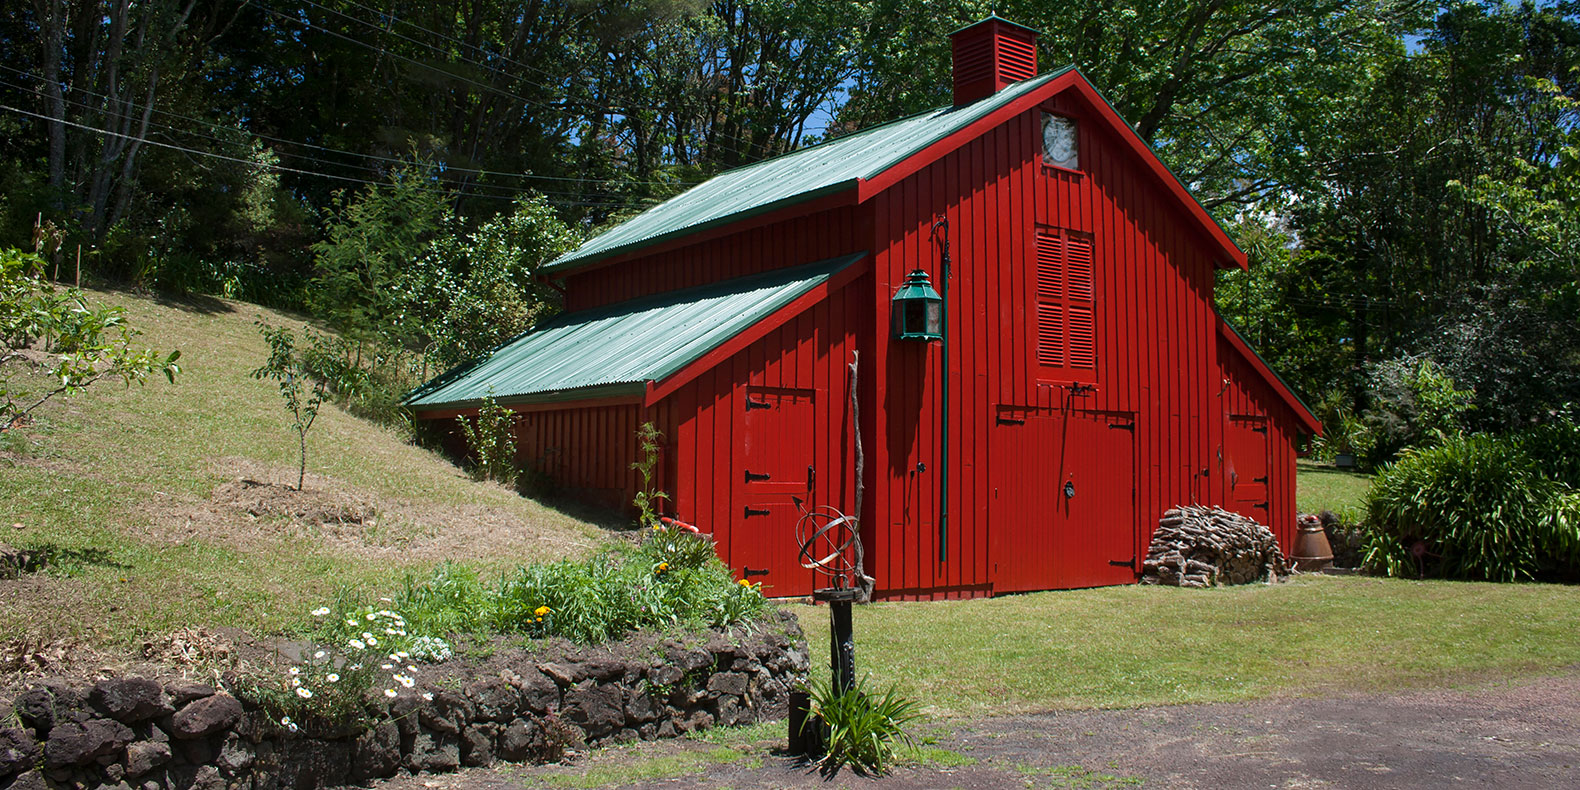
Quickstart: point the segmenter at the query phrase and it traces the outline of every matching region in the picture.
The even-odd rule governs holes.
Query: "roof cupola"
[[[985,19],[951,33],[953,60],[953,105],[961,106],[990,95],[1013,83],[1033,77],[1037,74],[1036,30],[991,15]]]

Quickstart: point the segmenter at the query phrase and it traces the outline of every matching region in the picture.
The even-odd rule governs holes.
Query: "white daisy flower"
[[[316,617],[320,617],[328,615],[330,613],[330,609],[327,607],[321,607],[314,610],[310,613]]]
[[[430,692],[423,692],[421,695],[425,701],[433,701],[434,695]]]
[[[340,678],[339,674],[333,673],[329,673],[326,677],[327,682],[332,683],[336,683]]]
[[[361,650],[366,648],[366,644],[358,639],[350,639],[347,644],[354,649]]]
[[[385,689],[384,694],[386,697],[393,698],[397,696],[396,690],[392,689]]]
[[[299,678],[294,677],[290,679],[290,685],[293,687],[300,687],[301,683]]]
[[[346,620],[347,625],[354,627],[360,625],[359,620],[351,619]]]
[[[405,675],[398,674],[391,677],[405,688],[412,688],[414,685],[414,679]]]
[[[385,663],[381,665],[381,669],[390,670],[394,668],[393,664],[389,663]]]
[[[307,688],[296,688],[296,694],[303,699],[310,699],[314,694]]]
[[[370,636],[366,639],[368,645],[373,646],[377,646],[378,642],[376,638]]]
[[[320,650],[315,652],[314,657],[316,659],[323,659],[327,655],[326,651]]]
[[[289,674],[293,676],[299,675],[300,671],[298,667],[293,666],[288,669]]]
[[[418,673],[418,669],[413,665],[407,667],[408,671],[414,674]]]

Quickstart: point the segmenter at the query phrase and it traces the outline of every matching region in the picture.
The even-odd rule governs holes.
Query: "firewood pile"
[[[1165,512],[1153,537],[1148,556],[1143,564],[1142,583],[1202,588],[1217,585],[1242,584],[1265,579],[1272,581],[1288,573],[1288,566],[1274,536],[1268,528],[1244,516],[1215,507],[1183,506]]]

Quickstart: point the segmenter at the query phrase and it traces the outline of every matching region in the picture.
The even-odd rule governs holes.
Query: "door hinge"
[[[1250,429],[1254,432],[1266,434],[1268,430],[1264,424],[1263,426],[1257,427]]]
[[[767,409],[772,408],[772,404],[768,402],[755,400],[748,396],[745,401],[745,407],[747,411],[755,409]]]
[[[1264,484],[1268,483],[1269,478],[1266,476],[1259,477],[1253,478],[1253,483],[1260,483]]]
[[[755,516],[764,516],[771,515],[771,510],[767,509],[755,509],[749,506],[744,506],[744,516],[749,518]]]
[[[742,570],[743,578],[749,578],[755,576],[764,576],[769,574],[769,569],[753,569],[743,565]]]
[[[1004,425],[1024,425],[1027,421],[1023,418],[1018,418],[1002,416],[998,416],[996,419],[997,424]]]
[[[1134,569],[1135,561],[1134,556],[1131,559],[1123,561],[1113,560],[1108,561],[1108,565],[1118,567],[1128,567]]]
[[[1134,432],[1135,428],[1135,423],[1110,423],[1109,427],[1113,429],[1125,430]]]
[[[1269,504],[1265,502],[1260,503],[1254,503],[1252,506],[1256,508],[1267,509],[1269,508]]]
[[[772,476],[768,473],[754,473],[748,470],[744,472],[745,481],[749,483],[756,481],[768,481]]]

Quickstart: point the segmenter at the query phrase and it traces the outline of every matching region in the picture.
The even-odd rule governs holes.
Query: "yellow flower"
[[[741,586],[749,589],[752,585],[748,580],[743,578],[738,581]]]
[[[552,611],[549,606],[543,605],[534,610],[534,613],[537,617],[540,620]]]
[[[666,562],[662,562],[658,564],[656,569],[656,573],[663,573],[669,569],[669,564]]]

